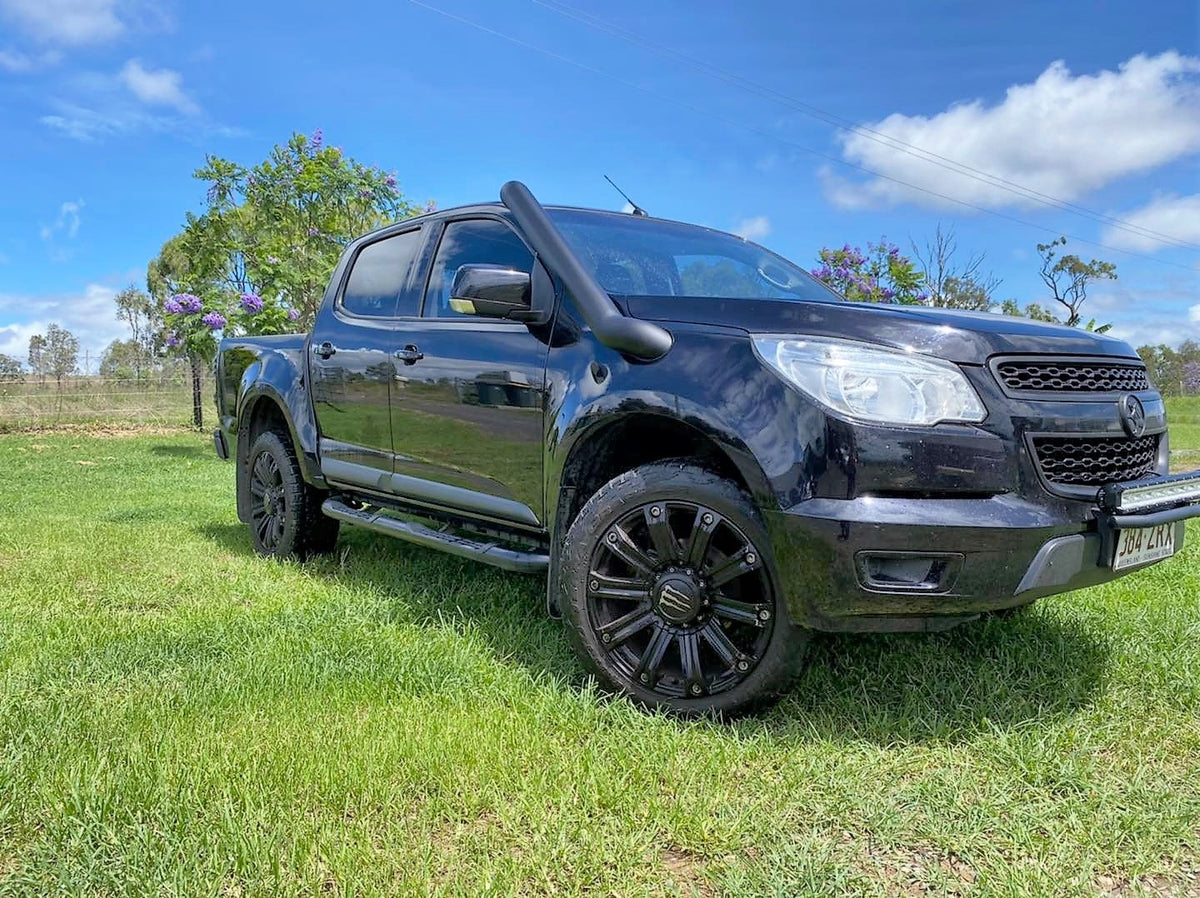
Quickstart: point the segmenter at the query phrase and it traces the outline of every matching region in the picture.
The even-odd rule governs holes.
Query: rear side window
[[[417,307],[416,296],[408,289],[410,272],[420,246],[420,228],[387,237],[364,246],[355,258],[341,301],[342,310],[354,315],[368,317],[403,317],[416,315]]]
[[[446,226],[433,266],[426,294],[424,312],[425,316],[448,317],[465,317],[450,306],[450,294],[456,272],[460,266],[468,264],[489,264],[527,273],[532,271],[533,257],[530,251],[510,227],[501,221],[489,219],[453,221]]]

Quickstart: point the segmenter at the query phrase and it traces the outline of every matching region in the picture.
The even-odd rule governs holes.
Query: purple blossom
[[[1184,384],[1186,389],[1194,392],[1200,390],[1200,362],[1185,362],[1184,369]]]
[[[197,313],[203,311],[203,302],[199,297],[192,294],[185,293],[183,294],[177,294],[172,298],[179,307],[179,312],[191,314]],[[170,308],[166,311],[172,311]]]
[[[225,327],[227,323],[226,317],[215,311],[204,315],[202,319],[203,323],[212,330],[219,330]]]
[[[364,199],[368,199],[372,198],[373,194],[371,190],[366,188],[363,188],[358,191],[358,196]]]
[[[247,292],[242,294],[240,298],[240,305],[246,311],[252,314],[262,311],[264,304],[262,299],[256,294]]]
[[[267,262],[272,265],[277,265],[280,261],[278,257],[272,255],[267,258]]]
[[[885,301],[890,301],[895,298],[896,292],[889,288],[884,287],[881,291],[881,295]]]
[[[182,305],[176,298],[172,297],[163,302],[164,311],[170,314],[180,314],[183,310]]]
[[[181,342],[176,332],[172,331],[168,336],[165,342],[168,348],[174,348],[179,346]]]
[[[834,272],[837,278],[843,280],[850,277],[850,269],[845,266],[840,266]]]
[[[436,202],[432,200],[428,200],[426,204],[424,210],[426,213],[430,213],[436,211]]]
[[[315,151],[319,151],[322,147],[323,143],[323,130],[320,128],[316,128],[312,134],[310,139],[312,146]]]
[[[248,187],[254,187],[257,183],[256,176],[252,174],[247,177],[246,183]]]
[[[397,180],[394,174],[390,173],[386,176],[384,183],[390,189],[394,189],[397,185]]]
[[[315,237],[319,236],[320,232],[318,228],[314,227],[310,227],[306,230],[309,237]]]
[[[297,320],[300,316],[299,310],[294,309],[288,309],[287,316],[289,320],[293,321]]]

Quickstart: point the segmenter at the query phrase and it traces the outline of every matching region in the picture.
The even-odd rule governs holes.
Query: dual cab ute
[[[544,575],[550,612],[561,615],[580,659],[603,683],[646,704],[691,714],[743,712],[780,694],[798,671],[811,631],[929,631],[1115,577],[1162,560],[1181,549],[1186,519],[1200,515],[1200,474],[1169,476],[1165,406],[1132,348],[1107,336],[1003,316],[844,301],[794,264],[737,236],[644,216],[541,206],[521,183],[509,182],[500,203],[447,210],[397,223],[354,241],[335,269],[311,335],[225,339],[218,360],[218,454],[237,460],[237,511],[263,554],[298,557],[331,549],[343,522],[513,570]]]

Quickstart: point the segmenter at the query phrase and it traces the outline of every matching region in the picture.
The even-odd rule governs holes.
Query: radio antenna
[[[634,202],[610,177],[605,174],[604,177],[608,182],[629,204],[632,208],[632,215],[640,217],[648,217],[648,213]]]

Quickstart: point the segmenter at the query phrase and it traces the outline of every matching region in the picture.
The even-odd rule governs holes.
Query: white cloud
[[[1193,323],[1200,324],[1200,304],[1194,305],[1189,309],[1189,320]]]
[[[123,84],[140,100],[149,105],[166,106],[171,107],[187,115],[196,115],[199,111],[197,106],[182,89],[182,77],[180,73],[169,69],[146,69],[138,59],[131,59],[124,65],[118,76]]]
[[[749,241],[755,241],[762,240],[770,234],[771,230],[770,222],[768,216],[757,216],[744,219],[734,228],[734,233]]]
[[[118,16],[116,0],[0,0],[0,12],[29,35],[41,41],[71,46],[101,43],[117,37],[125,31],[125,25]]]
[[[53,225],[43,225],[40,229],[40,235],[43,240],[50,241],[57,235],[64,235],[69,239],[73,239],[77,236],[81,223],[81,211],[85,204],[83,200],[67,201],[61,204],[57,219]]]
[[[1155,168],[1200,150],[1200,59],[1171,51],[1155,56],[1138,55],[1121,64],[1118,70],[1073,76],[1063,61],[1053,62],[1033,83],[1010,85],[1002,102],[990,106],[979,100],[957,104],[933,116],[894,114],[865,128],[1059,199],[1071,200],[1118,179]],[[974,204],[990,206],[1035,206],[1036,202],[889,146],[861,132],[844,132],[840,137],[844,159],[893,178]],[[841,207],[860,208],[907,202],[940,208],[952,204],[884,178],[850,181],[825,168],[821,173],[830,200]]]
[[[45,332],[48,323],[58,323],[80,339],[80,362],[82,366],[85,351],[95,361],[113,339],[126,339],[126,327],[117,320],[114,300],[117,290],[104,285],[88,284],[80,293],[29,295],[0,294],[0,352],[24,361],[27,357],[29,336]],[[33,315],[33,320],[15,320],[18,313],[23,317]]]
[[[1186,242],[1200,243],[1200,193],[1187,196],[1163,196],[1138,209],[1116,216],[1124,222]],[[1110,226],[1104,230],[1103,241],[1122,248],[1149,251],[1172,245],[1171,241],[1155,235],[1136,233],[1127,228]]]

